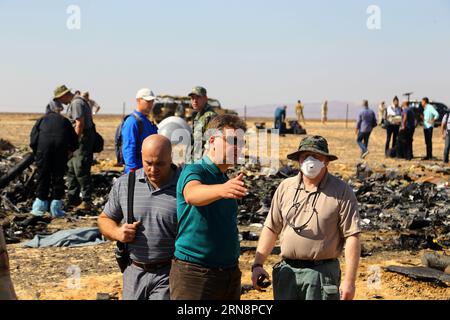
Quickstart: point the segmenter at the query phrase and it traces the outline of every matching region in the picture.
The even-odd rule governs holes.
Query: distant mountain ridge
[[[331,120],[345,120],[347,105],[348,103],[348,118],[352,120],[356,119],[358,113],[361,107],[359,103],[338,101],[329,101],[328,106],[328,118]],[[286,105],[287,107],[287,118],[296,118],[295,111],[295,107],[296,103],[282,103],[278,104],[270,104],[247,106],[247,117],[254,117],[273,118],[276,107]],[[321,111],[322,103],[315,102],[311,103],[304,103],[304,114],[307,119],[321,119]],[[24,106],[20,107],[0,108],[0,112],[25,113],[44,113],[45,108],[39,108],[35,106]],[[122,110],[117,108],[116,109],[104,107],[101,111],[101,114],[122,114]],[[237,111],[240,116],[244,117],[244,107],[235,107],[226,105],[222,105],[223,108],[229,109]],[[377,113],[378,105],[371,105],[370,107]],[[132,107],[128,106],[125,113],[131,112]],[[66,107],[63,113],[64,115],[66,111]]]
[[[346,120],[346,116],[347,104],[348,106],[348,118],[352,120],[356,119],[357,116],[361,107],[359,104],[353,102],[333,101],[328,101],[328,119]],[[277,107],[285,105],[287,106],[287,117],[296,119],[295,108],[296,103],[281,103],[279,104],[268,104],[256,106],[247,106],[247,110],[246,113],[247,117],[263,117],[272,118]],[[304,103],[304,115],[306,119],[321,119],[321,109],[323,102],[319,103]],[[244,106],[239,108],[233,108],[233,110],[237,111],[240,116],[244,116]],[[369,107],[377,113],[377,106],[372,105]]]

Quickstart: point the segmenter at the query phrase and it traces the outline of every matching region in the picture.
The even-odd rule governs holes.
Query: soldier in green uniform
[[[193,121],[193,125],[192,130],[193,134],[192,141],[193,153],[192,153],[194,161],[201,159],[203,155],[205,148],[205,144],[208,139],[205,135],[206,129],[211,119],[218,115],[216,113],[213,109],[208,103],[207,90],[202,87],[198,86],[193,88],[191,92],[187,95],[190,97],[193,109],[197,112]]]

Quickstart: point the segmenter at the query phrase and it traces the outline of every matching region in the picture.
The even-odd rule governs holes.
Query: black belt
[[[312,267],[329,263],[337,261],[337,259],[314,260],[298,260],[288,259],[284,259],[285,262],[291,266],[295,268],[305,268]]]
[[[132,265],[133,263],[136,267],[137,266],[147,272],[153,272],[157,270],[167,266],[171,264],[171,260],[168,260],[164,261],[156,263],[148,263],[148,264],[136,262],[137,261],[132,261]]]

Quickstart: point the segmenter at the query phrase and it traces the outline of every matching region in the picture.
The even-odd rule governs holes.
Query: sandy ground
[[[114,298],[121,298],[121,276],[113,256],[114,243],[109,242],[96,246],[77,248],[22,249],[20,244],[8,245],[12,277],[19,299],[96,299],[98,293],[107,293]],[[420,265],[421,252],[410,252],[406,251],[396,252],[379,250],[370,256],[361,259],[357,283],[356,299],[450,299],[450,288],[428,283],[415,281],[403,276],[387,272],[382,267],[389,265]],[[359,149],[355,141],[354,123],[350,122],[347,128],[345,122],[333,122],[323,125],[318,121],[308,121],[306,128],[309,134],[319,134],[328,139],[330,151],[338,156],[339,160],[331,164],[330,170],[347,178],[354,174],[356,165],[359,161]],[[385,167],[395,168],[401,171],[417,168],[424,163],[420,158],[425,155],[423,132],[420,127],[416,132],[414,142],[414,154],[416,158],[410,162],[401,160],[384,158],[385,130],[376,127],[371,137],[369,145],[370,153],[366,160],[375,169]],[[27,147],[31,129],[39,115],[27,114],[0,114],[0,138],[8,140],[18,147]],[[105,139],[105,150],[97,156],[104,168],[114,165],[114,149],[113,142],[115,129],[120,122],[120,116],[108,116],[100,115],[95,118],[98,130]],[[301,137],[289,135],[280,138],[280,159],[285,159],[287,154],[297,148]],[[240,264],[243,273],[242,284],[250,284],[250,268],[255,252],[247,252],[241,255]],[[426,161],[427,164],[442,165],[443,140],[440,136],[440,131],[435,130],[433,141],[435,161]],[[74,223],[69,223],[64,219],[52,221],[51,226],[68,228],[96,225],[95,219],[86,218]],[[396,235],[388,233],[384,234],[366,233],[361,237],[365,246],[382,248],[383,244],[378,240],[380,236],[387,237]],[[242,296],[244,300],[273,299],[271,287],[267,291],[262,293],[252,290]],[[272,254],[267,263],[268,272],[280,258]],[[250,129],[256,121],[265,121],[267,126],[271,126],[271,119],[248,119]],[[247,246],[256,246],[256,242],[241,243]],[[343,257],[340,262],[343,271],[345,266]],[[380,280],[373,284],[374,275]],[[448,179],[448,175],[440,178]]]

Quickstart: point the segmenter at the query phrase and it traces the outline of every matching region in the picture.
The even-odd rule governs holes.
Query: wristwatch
[[[255,268],[260,267],[262,268],[264,266],[261,264],[253,264],[251,267],[251,271],[253,272]]]

